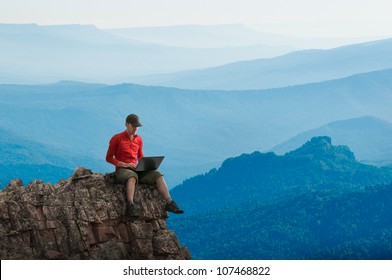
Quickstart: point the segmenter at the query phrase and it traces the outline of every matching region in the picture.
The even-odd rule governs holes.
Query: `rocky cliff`
[[[126,205],[124,187],[115,184],[113,174],[104,175],[79,167],[68,180],[63,180],[54,185],[37,180],[30,183],[25,188],[20,179],[14,179],[0,194],[0,259],[191,259],[190,253],[187,248],[183,248],[175,234],[165,226],[168,213],[164,210],[164,202],[154,186],[144,185],[139,185],[135,194],[135,203],[142,213],[141,217],[135,220],[129,220],[124,215]]]

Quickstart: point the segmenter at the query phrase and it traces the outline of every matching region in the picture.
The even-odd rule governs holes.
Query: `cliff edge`
[[[30,183],[25,188],[19,179],[12,180],[4,190],[0,192],[0,259],[160,259],[191,259],[188,249],[182,247],[176,235],[166,227],[167,213],[164,209],[164,201],[154,186],[139,184],[135,193],[135,203],[142,213],[139,219],[133,220],[127,219],[124,215],[126,204],[124,186],[115,184],[113,173],[103,175],[84,168],[79,167],[69,179],[61,181],[54,185],[37,180]]]

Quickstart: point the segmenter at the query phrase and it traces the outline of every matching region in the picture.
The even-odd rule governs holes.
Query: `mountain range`
[[[276,34],[263,33],[249,28],[241,24],[200,26],[195,25],[114,29],[100,29],[92,25],[57,25],[49,26],[33,24],[0,24],[0,83],[35,84],[50,83],[66,80],[115,84],[126,82],[166,85],[189,88],[234,89],[264,88],[282,86],[281,78],[288,79],[286,85],[337,78],[361,72],[366,72],[383,69],[388,57],[383,61],[379,62],[381,67],[371,67],[379,60],[371,53],[381,51],[368,48],[362,53],[364,41],[375,40],[375,38],[346,38],[342,39],[324,38],[298,38]],[[346,62],[354,65],[335,76],[331,73],[319,76],[313,73],[311,60],[321,65],[332,58],[347,56],[352,60]],[[291,56],[278,57],[299,49],[319,48],[323,49],[356,43],[348,52],[328,50],[325,54],[322,50],[309,50],[304,53],[293,52]],[[369,67],[359,67],[357,72],[352,69],[365,63],[362,58],[369,56]],[[273,75],[272,64],[277,64],[275,71],[281,71],[280,76]],[[293,67],[303,67],[302,71],[293,76]],[[215,83],[207,82],[208,77],[214,77]],[[260,83],[260,74],[268,80]],[[298,61],[303,59],[305,64],[295,65]],[[358,51],[358,63],[353,55]],[[176,73],[195,69],[195,72]],[[257,71],[259,78],[255,79],[255,66]],[[327,67],[327,71],[337,71]],[[382,51],[379,56],[386,56]],[[232,79],[231,85],[226,84]],[[244,83],[242,87],[238,82]],[[304,79],[309,74],[308,80]]]
[[[347,146],[332,146],[330,137],[315,137],[298,149],[281,156],[270,153],[253,153],[226,160],[219,169],[192,178],[172,190],[173,197],[182,205],[187,214],[182,217],[171,217],[169,224],[176,232],[183,244],[189,247],[194,259],[390,259],[392,255],[392,226],[390,217],[392,192],[392,169],[375,167],[358,163]]]
[[[392,122],[392,70],[386,70],[356,75],[342,79],[319,83],[275,89],[252,91],[203,91],[144,86],[129,84],[112,85],[65,82],[48,85],[0,85],[0,129],[16,135],[17,139],[26,139],[43,145],[47,148],[78,159],[83,163],[85,158],[94,163],[84,165],[100,172],[112,171],[113,167],[103,161],[109,140],[114,134],[124,130],[124,119],[130,113],[135,113],[140,116],[144,125],[138,132],[144,137],[146,155],[166,155],[162,168],[172,187],[190,177],[216,167],[225,159],[258,150],[265,151],[301,133],[324,125],[334,121],[369,116]],[[65,161],[60,167],[75,169]],[[388,147],[379,147],[379,151],[385,151]],[[361,158],[364,162],[369,159]]]
[[[150,75],[133,79],[132,82],[148,85],[156,85],[192,89],[212,89],[235,90],[260,89],[275,88],[295,85],[312,83],[341,78],[356,74],[392,68],[392,39],[387,39],[383,40],[344,46],[326,50],[304,50],[292,52],[278,57],[236,62],[226,65],[206,69],[185,71],[176,73]]]
[[[281,55],[295,49],[289,46],[263,45],[259,43],[246,44],[238,46],[224,45],[218,48],[204,48],[163,45],[152,42],[146,42],[142,41],[88,25],[65,25],[45,26],[33,24],[0,24],[0,83],[35,84],[57,82],[63,80],[73,80],[86,82],[119,83],[129,81],[131,76],[145,75],[156,73],[163,73],[216,66],[236,61]]]

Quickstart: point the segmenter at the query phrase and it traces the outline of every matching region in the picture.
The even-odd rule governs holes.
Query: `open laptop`
[[[164,156],[154,156],[150,157],[142,157],[138,163],[138,164],[136,167],[135,171],[149,171],[158,169],[159,165],[160,165],[164,158]]]

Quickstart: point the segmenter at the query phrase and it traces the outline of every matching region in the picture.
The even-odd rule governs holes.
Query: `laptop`
[[[158,169],[158,168],[163,160],[164,158],[164,156],[154,156],[150,157],[142,157],[139,161],[137,166],[136,167],[135,171],[149,171]]]

